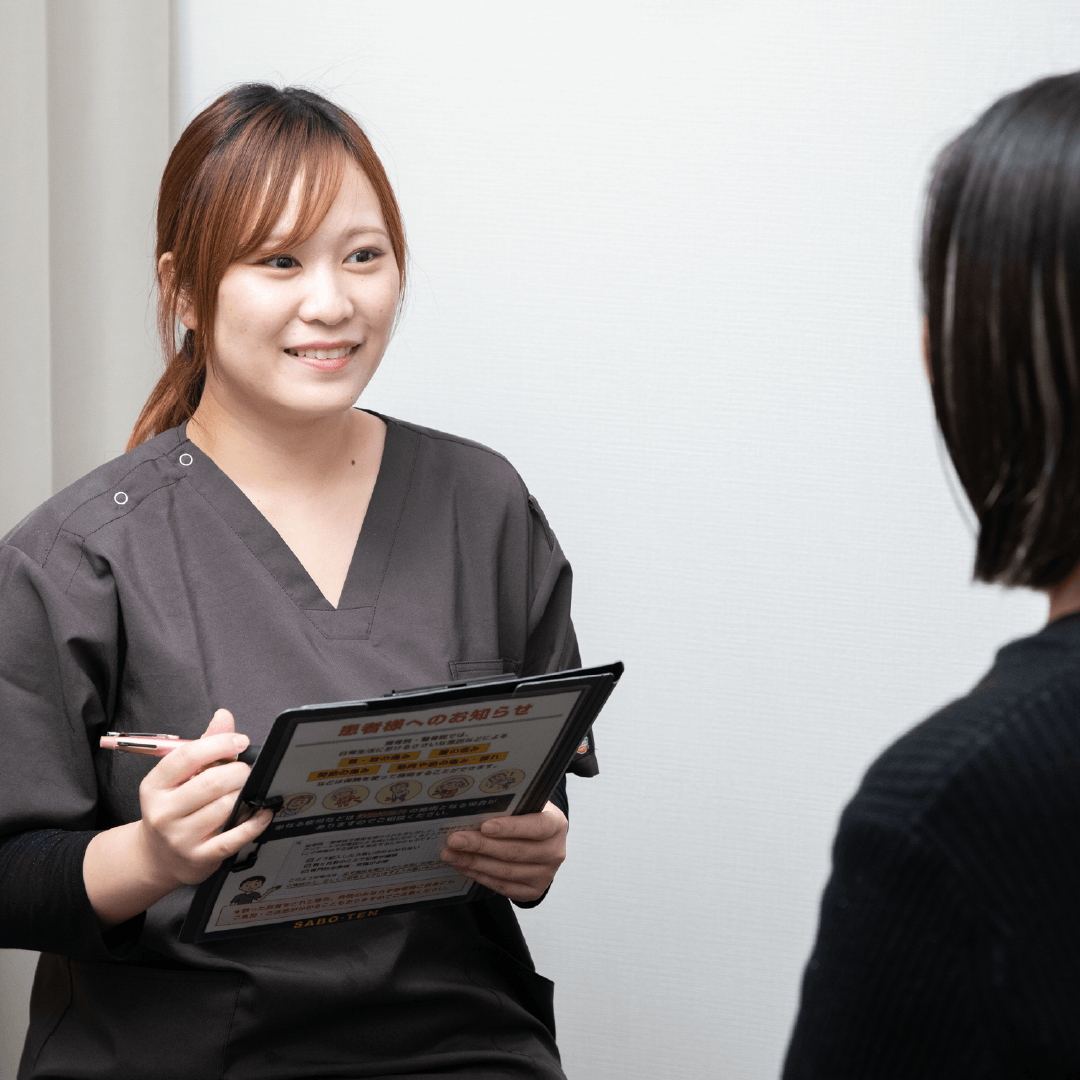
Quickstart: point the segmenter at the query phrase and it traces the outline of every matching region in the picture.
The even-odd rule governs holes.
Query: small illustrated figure
[[[387,804],[401,803],[412,799],[422,789],[422,784],[414,781],[399,780],[385,786],[377,793],[376,798],[380,803]]]
[[[479,785],[482,790],[487,793],[500,793],[516,786],[524,779],[525,773],[519,769],[504,769],[489,775]]]
[[[427,792],[431,798],[444,799],[451,798],[471,788],[473,781],[469,776],[458,775],[445,778],[432,785]]]
[[[323,806],[331,810],[344,810],[361,803],[369,796],[369,788],[359,784],[341,787],[334,790],[323,799]]]
[[[248,904],[266,899],[272,893],[280,887],[274,886],[264,892],[258,891],[266,880],[261,874],[244,879],[239,886],[240,892],[232,899],[231,904],[235,905]]]
[[[315,801],[316,797],[312,792],[301,792],[286,797],[281,808],[277,813],[276,817],[289,817],[309,809]]]

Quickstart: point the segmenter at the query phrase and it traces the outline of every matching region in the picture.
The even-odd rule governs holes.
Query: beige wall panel
[[[169,9],[167,0],[49,0],[48,41],[52,328],[53,483],[58,489],[124,450],[126,439],[161,366],[153,328],[152,264],[153,218],[157,184],[169,149]]]
[[[0,54],[3,60],[3,93],[0,97],[0,141],[5,166],[0,171],[0,232],[5,238],[8,257],[0,260],[0,451],[0,536],[51,493],[50,413],[47,117],[45,1],[0,0]]]
[[[38,953],[16,950],[3,950],[0,954],[0,1080],[15,1080],[28,1020],[28,1003],[33,976],[38,957]]]
[[[0,233],[7,242],[8,256],[0,261],[0,419],[0,535],[51,493],[48,236],[48,178],[46,96],[46,25],[44,0],[0,0],[0,56],[3,62],[4,91],[0,98],[0,141],[5,167],[0,170]],[[0,952],[0,1080],[14,1079],[27,1020],[27,1002],[36,954],[5,949]]]
[[[4,92],[0,100],[0,228],[9,252],[0,267],[0,535],[53,492],[122,450],[130,428],[160,367],[151,310],[152,224],[156,187],[169,146],[169,4],[165,0],[0,0],[0,56],[3,62]],[[0,1080],[14,1080],[27,1021],[27,1006],[36,953],[0,949]]]

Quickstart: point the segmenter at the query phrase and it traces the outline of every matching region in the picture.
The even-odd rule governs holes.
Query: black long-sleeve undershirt
[[[78,959],[104,961],[123,958],[137,939],[143,917],[139,916],[111,929],[99,929],[82,879],[85,850],[97,831],[71,831],[44,828],[10,836],[0,841],[0,924],[7,928],[4,934],[4,947],[23,948],[70,955]]]

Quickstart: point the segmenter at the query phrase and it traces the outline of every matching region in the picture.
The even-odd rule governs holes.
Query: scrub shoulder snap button
[[[129,500],[127,493],[121,491],[114,494],[114,502],[119,505],[125,505]]]
[[[193,462],[193,457],[188,453],[184,453],[179,456],[179,463],[183,466],[190,466]]]

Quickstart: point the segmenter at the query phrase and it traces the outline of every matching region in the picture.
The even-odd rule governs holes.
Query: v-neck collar
[[[178,428],[179,442],[168,454],[184,477],[215,510],[323,636],[336,639],[363,639],[368,637],[407,496],[419,441],[417,434],[389,418],[373,413],[387,424],[382,459],[337,608],[326,599],[298,559],[269,521],[214,461],[186,437],[186,422]]]

